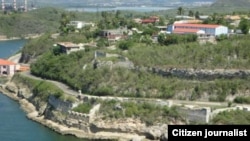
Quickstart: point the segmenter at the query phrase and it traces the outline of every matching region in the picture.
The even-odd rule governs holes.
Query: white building
[[[67,25],[72,26],[73,26],[78,29],[82,29],[83,27],[88,26],[94,27],[95,25],[95,24],[91,22],[87,23],[89,22],[79,21],[69,21],[71,22]]]
[[[227,27],[220,25],[204,24],[192,24],[180,23],[176,23],[178,24],[169,25],[167,29],[170,33],[175,33],[176,30],[184,30],[182,31],[189,30],[199,30],[200,33],[203,33],[200,31],[203,31],[205,35],[219,36],[220,35],[224,34],[228,34],[228,27]]]

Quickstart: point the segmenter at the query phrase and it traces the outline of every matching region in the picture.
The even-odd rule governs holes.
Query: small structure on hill
[[[127,36],[128,32],[129,32],[127,28],[118,28],[120,29],[116,29],[104,30],[100,31],[99,35],[104,38],[107,38],[108,40],[109,41],[114,42],[118,41],[122,39],[125,39]]]
[[[91,22],[79,21],[70,21],[70,24],[69,22],[68,26],[72,26],[77,29],[82,29],[82,28],[87,26],[94,27],[95,25],[95,24]]]
[[[85,49],[83,45],[84,44],[77,44],[70,42],[60,42],[56,44],[59,46],[62,53],[70,54],[72,52],[81,51],[79,50],[84,50]]]

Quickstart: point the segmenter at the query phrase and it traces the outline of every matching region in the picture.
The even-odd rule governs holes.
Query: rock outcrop
[[[206,69],[183,69],[171,68],[163,69],[164,68],[159,68],[151,67],[153,68],[139,67],[134,68],[139,71],[146,71],[166,77],[172,76],[175,77],[187,79],[210,80],[212,80],[222,78],[228,79],[237,78],[245,79],[245,78],[250,76],[250,70],[239,70],[221,69],[216,69],[212,70]]]

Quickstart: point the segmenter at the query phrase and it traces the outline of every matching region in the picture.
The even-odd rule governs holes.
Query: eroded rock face
[[[111,120],[101,120],[97,121],[92,124],[91,131],[96,133],[97,132],[103,131],[110,132],[116,132],[131,133],[135,133],[139,135],[144,136],[148,139],[153,140],[161,140],[166,141],[168,137],[167,134],[168,133],[167,131],[168,125],[166,124],[161,124],[153,126],[147,126],[139,120],[137,119],[127,118],[129,119]]]
[[[6,88],[5,86],[6,90],[7,90],[12,93],[15,93],[16,95],[17,91],[17,87],[13,85],[8,84],[7,86],[6,84]]]
[[[168,125],[166,124],[159,124],[159,125],[147,127],[145,130],[146,130],[145,132],[146,138],[147,138],[151,140],[160,140],[160,139],[162,135],[166,134],[168,129],[167,130]]]
[[[160,136],[160,141],[168,141],[168,133],[167,132],[163,134]]]
[[[146,125],[139,120],[138,119],[126,118],[126,119],[108,120],[95,120],[97,121],[93,122],[93,126],[92,126],[95,131],[92,132],[107,131],[116,131],[130,133],[137,133],[142,131],[143,129],[143,132],[145,127],[146,129]]]
[[[40,101],[42,100],[38,98],[34,98],[29,100],[36,108],[36,109],[39,113],[39,115],[43,115],[46,109],[47,105],[47,103]]]

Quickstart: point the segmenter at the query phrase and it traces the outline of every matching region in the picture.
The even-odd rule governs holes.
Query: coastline
[[[62,135],[67,135],[74,136],[78,138],[92,140],[111,140],[126,141],[130,141],[135,140],[139,141],[144,140],[146,141],[149,140],[144,137],[146,136],[141,136],[135,133],[129,133],[113,132],[109,132],[101,131],[96,133],[90,132],[86,132],[77,128],[72,127],[68,127],[66,126],[53,121],[45,118],[44,116],[40,116],[39,113],[35,107],[33,103],[30,102],[26,99],[18,96],[17,92],[13,92],[8,89],[7,86],[12,85],[12,86],[16,86],[15,82],[11,82],[11,77],[9,77],[7,82],[3,84],[0,84],[0,92],[4,95],[17,102],[18,102],[22,110],[26,113],[26,117],[30,120],[34,121]],[[8,57],[8,61],[9,60],[13,62],[18,63],[19,60],[21,56],[21,53],[18,53]]]
[[[6,86],[10,85],[15,86],[17,85],[13,82],[11,82],[12,77],[8,78],[9,81],[3,84],[0,84],[0,92],[4,95],[12,99],[13,100],[18,102],[22,110],[26,113],[26,117],[30,120],[34,121],[44,126],[49,128],[54,131],[62,135],[68,135],[83,139],[96,140],[113,140],[126,141],[138,139],[141,140],[147,140],[144,136],[140,136],[135,133],[136,134],[130,133],[110,132],[103,132],[91,133],[72,127],[68,127],[64,125],[62,125],[58,123],[48,119],[45,119],[44,116],[39,116],[39,112],[38,112],[33,104],[26,99],[24,98],[18,97],[17,93],[12,92],[7,89]],[[9,60],[17,64],[21,56],[21,53],[17,53],[9,57],[8,60]]]
[[[136,134],[116,133],[107,132],[91,133],[87,133],[82,130],[78,130],[80,129],[70,127],[70,128],[63,125],[61,125],[55,122],[48,119],[45,119],[44,116],[39,116],[38,112],[33,104],[28,101],[27,99],[23,99],[17,96],[17,94],[12,93],[5,89],[5,85],[0,85],[0,92],[4,95],[12,99],[13,100],[18,102],[22,110],[26,113],[26,117],[29,119],[39,123],[44,126],[49,128],[58,133],[62,135],[69,135],[74,136],[78,138],[94,140],[98,139],[99,140],[123,140],[121,141],[129,140],[137,138],[141,139],[142,137]]]

